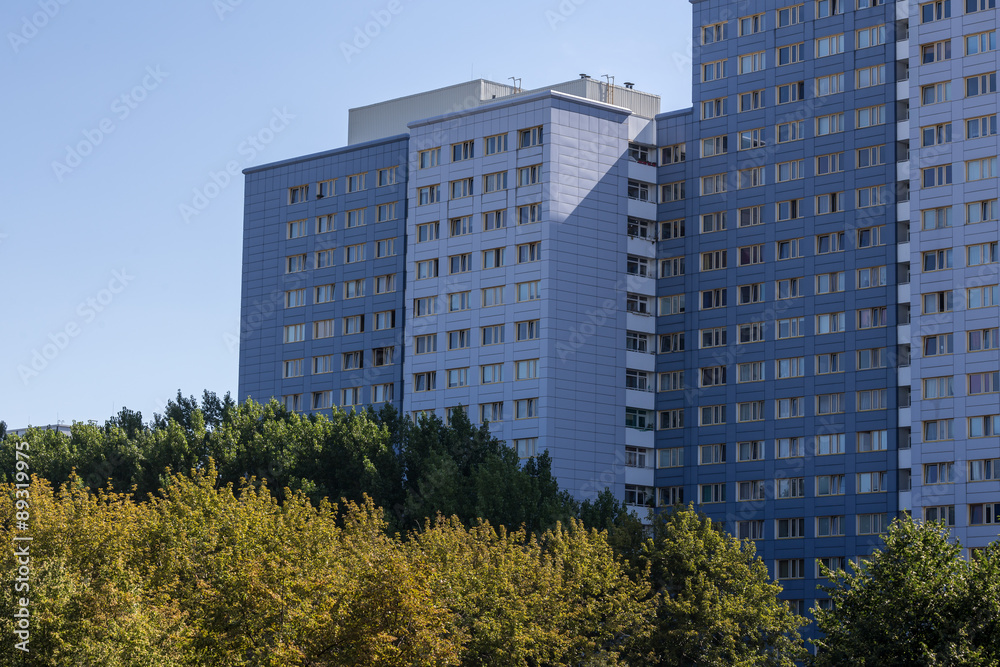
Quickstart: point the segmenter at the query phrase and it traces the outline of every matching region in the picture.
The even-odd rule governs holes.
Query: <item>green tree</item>
[[[931,665],[997,665],[1000,658],[1000,624],[1000,590],[997,577],[999,561],[996,543],[981,557],[970,562],[962,559],[962,545],[949,539],[949,529],[935,522],[917,523],[908,518],[894,521],[884,539],[884,547],[859,563],[850,573],[840,570],[833,572],[830,586],[823,587],[832,598],[832,610],[813,609],[817,623],[824,636],[816,640],[817,654],[812,664],[819,666],[850,665],[892,667]]]
[[[650,582],[656,594],[657,615],[652,636],[647,646],[650,664],[676,667],[687,666],[790,666],[803,655],[798,629],[806,620],[791,612],[787,604],[777,597],[782,587],[770,580],[766,566],[755,554],[752,542],[741,543],[708,518],[697,513],[690,506],[660,513],[653,518],[653,535],[644,545],[641,560],[648,569]]]

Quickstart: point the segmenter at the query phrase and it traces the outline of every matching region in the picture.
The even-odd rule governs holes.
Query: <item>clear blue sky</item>
[[[609,75],[661,96],[663,111],[690,105],[690,3],[686,0],[634,0],[626,4],[601,0],[509,0],[503,3],[397,0],[343,2],[238,0],[179,0],[168,3],[117,3],[74,0],[7,0],[0,5],[0,66],[4,88],[5,150],[0,175],[0,264],[3,268],[0,304],[5,321],[0,330],[0,416],[10,427],[90,420],[102,422],[124,406],[141,411],[147,420],[181,389],[186,394],[237,392],[243,179],[218,176],[232,160],[241,168],[342,146],[346,143],[347,109],[480,77],[503,82],[516,75],[526,90],[578,77]],[[375,37],[357,38],[366,27]]]

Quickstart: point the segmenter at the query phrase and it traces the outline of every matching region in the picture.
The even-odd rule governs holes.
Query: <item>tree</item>
[[[840,570],[831,573],[831,585],[823,587],[831,596],[832,609],[813,609],[819,629],[826,635],[816,640],[817,654],[812,664],[821,667],[840,665],[884,666],[951,665],[997,665],[1000,658],[1000,621],[1000,590],[997,577],[1000,560],[996,543],[981,557],[970,562],[962,559],[962,545],[949,539],[949,530],[941,524],[933,522],[917,523],[908,518],[894,521],[884,539],[884,547],[859,563],[851,573]]]
[[[643,545],[646,540],[645,532],[640,519],[634,512],[629,510],[624,502],[617,500],[609,488],[605,488],[594,500],[585,500],[580,506],[578,517],[583,524],[590,528],[608,532],[608,542],[618,557],[625,562],[631,575],[635,578],[643,576],[641,559]]]
[[[790,666],[803,656],[798,628],[806,622],[777,597],[782,587],[771,581],[765,564],[756,556],[752,542],[741,542],[723,531],[721,526],[689,506],[660,513],[653,518],[653,537],[644,544],[641,560],[649,570],[649,579],[656,593],[657,613],[653,634],[648,643],[649,664],[677,666]]]

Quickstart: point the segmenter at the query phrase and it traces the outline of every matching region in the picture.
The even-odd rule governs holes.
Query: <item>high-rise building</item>
[[[996,11],[993,0],[934,1],[810,0],[806,2],[693,0],[693,107],[660,114],[658,97],[587,77],[530,92],[481,80],[350,111],[349,147],[247,170],[240,394],[306,411],[388,402],[415,418],[430,411],[445,420],[459,405],[527,457],[548,449],[560,484],[582,499],[606,487],[638,508],[690,502],[756,547],[800,611],[821,602],[819,562],[835,567],[872,552],[890,521],[901,512],[948,523],[970,549],[994,540],[1000,518],[1000,346]]]

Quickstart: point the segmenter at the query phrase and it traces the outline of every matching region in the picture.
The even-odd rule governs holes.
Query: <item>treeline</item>
[[[850,573],[830,573],[831,610],[812,610],[825,637],[815,642],[816,655],[805,655],[798,630],[807,620],[791,612],[750,541],[742,544],[692,508],[670,508],[645,526],[608,492],[580,505],[557,487],[546,455],[522,463],[513,450],[459,413],[448,426],[433,418],[413,424],[391,410],[304,417],[277,404],[236,403],[206,391],[200,402],[180,394],[148,422],[126,408],[103,425],[74,424],[71,435],[37,429],[0,441],[0,539],[11,545],[16,531],[14,490],[15,442],[26,442],[34,477],[30,491],[30,653],[14,649],[14,595],[0,596],[0,663],[31,665],[291,665],[478,665],[789,666],[798,661],[816,665],[1000,665],[1000,548],[996,544],[968,562],[942,527],[897,521],[883,549]],[[13,591],[18,565],[12,548],[0,555],[5,590]]]

